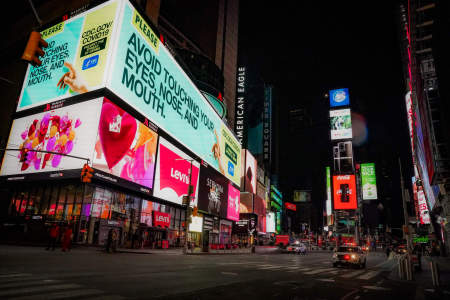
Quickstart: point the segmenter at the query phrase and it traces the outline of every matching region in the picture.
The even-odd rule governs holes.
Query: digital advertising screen
[[[19,111],[100,88],[105,86],[106,77],[108,66],[108,59],[111,54],[111,44],[114,37],[113,34],[118,24],[119,1],[109,1],[67,20],[41,31],[42,38],[48,43],[48,47],[44,49],[45,54],[41,59],[43,65],[34,67],[29,65],[26,73],[17,108]]]
[[[271,212],[266,214],[266,232],[270,233],[274,233],[275,231],[275,213],[273,212]]]
[[[350,109],[342,109],[338,110],[331,110],[330,113],[331,138],[331,140],[350,139],[352,138],[352,130],[351,113]]]
[[[159,143],[155,175],[154,189],[153,196],[181,205],[183,196],[187,195],[190,179],[191,162],[192,158],[160,136]],[[190,206],[197,206],[198,194],[198,188],[200,165],[197,161],[192,161],[192,170],[191,179],[193,187],[193,191]]]
[[[228,185],[229,181],[227,178],[211,167],[206,167],[202,165],[200,167],[200,179],[199,183],[198,204],[198,209],[206,212],[212,215],[219,216],[223,218],[227,218]]]
[[[353,175],[339,175],[333,176],[334,204],[334,209],[336,210],[357,209],[357,204],[355,176]]]
[[[228,219],[234,221],[239,221],[239,216],[240,210],[239,212],[240,206],[240,193],[239,189],[235,188],[230,182],[228,185],[228,198],[227,217]]]
[[[245,192],[249,192],[254,194],[256,193],[257,173],[257,162],[253,155],[247,150],[243,148],[242,153],[243,162],[242,165],[243,167],[241,173],[242,171],[241,178],[241,187],[243,184]]]
[[[241,147],[239,142],[214,109],[183,70],[137,10],[127,1],[123,1],[121,12],[121,25],[117,32],[118,36],[115,42],[111,63],[112,69],[107,80],[107,88],[123,99],[131,106],[201,158],[238,186],[240,186]]]
[[[153,184],[158,135],[152,130],[123,110],[105,98],[102,105],[94,156],[93,159],[93,167],[126,180],[139,184],[151,189]]]
[[[332,213],[332,207],[331,203],[332,199],[331,194],[331,171],[330,167],[326,167],[326,193],[327,197],[326,202],[326,212],[327,216],[330,216]]]
[[[296,202],[311,202],[311,191],[307,190],[294,190],[293,193],[293,201]]]
[[[102,98],[88,101],[55,109],[13,120],[7,147],[13,149],[25,148],[29,150],[26,162],[20,162],[20,151],[6,151],[3,160],[0,175],[25,174],[66,170],[71,169],[81,169],[86,162],[78,158],[69,157],[64,155],[76,156],[88,159],[92,158],[97,133],[97,129],[102,102]]]
[[[240,195],[240,213],[252,213],[254,212],[253,199],[253,194],[246,192],[242,192]]]
[[[372,200],[377,199],[377,190],[376,181],[375,164],[373,163],[364,163],[360,165],[361,173],[361,177],[363,196],[363,200]]]
[[[350,104],[349,93],[348,89],[346,88],[342,88],[340,89],[330,90],[329,94],[330,98],[330,107],[348,106]]]

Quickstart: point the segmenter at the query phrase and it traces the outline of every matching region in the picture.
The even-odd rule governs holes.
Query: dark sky
[[[405,88],[402,71],[397,16],[398,4],[394,1],[306,1],[272,2],[268,6],[256,5],[251,1],[241,1],[240,30],[240,59],[246,63],[251,71],[260,74],[264,81],[275,84],[276,100],[282,117],[279,125],[287,130],[289,108],[301,107],[307,109],[312,119],[312,127],[304,130],[295,137],[286,130],[282,130],[280,143],[281,157],[280,184],[288,196],[293,188],[313,188],[313,201],[322,203],[324,198],[324,167],[331,164],[331,146],[328,135],[328,102],[323,96],[329,89],[345,87],[349,88],[352,112],[357,112],[366,118],[369,136],[366,143],[354,149],[356,162],[374,162],[380,166],[387,166],[395,181],[393,191],[399,192],[398,156],[402,156],[403,166],[410,162],[408,133],[404,100]],[[400,207],[399,194],[393,193],[391,202],[395,215]]]

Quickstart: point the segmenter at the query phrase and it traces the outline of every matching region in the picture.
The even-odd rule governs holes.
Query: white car
[[[306,247],[303,243],[296,241],[298,242],[292,243],[294,244],[289,244],[286,248],[286,252],[290,253],[301,254],[305,255],[306,253],[307,248]]]
[[[339,265],[355,265],[361,268],[365,268],[366,264],[366,255],[364,251],[360,247],[356,246],[341,246],[336,249],[332,257],[333,268]]]

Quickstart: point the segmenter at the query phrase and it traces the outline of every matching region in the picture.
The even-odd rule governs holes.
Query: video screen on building
[[[362,186],[363,200],[373,200],[377,199],[377,190],[376,181],[375,164],[373,163],[364,163],[360,165],[361,175],[361,182]]]
[[[274,233],[275,231],[275,213],[273,212],[269,212],[271,213],[267,213],[266,218],[266,232],[269,233]]]
[[[349,96],[349,92],[347,88],[342,88],[340,89],[330,90],[329,94],[330,98],[330,107],[348,106],[350,103]]]
[[[152,130],[110,101],[105,98],[102,105],[98,130],[98,134],[95,146],[95,151],[93,159],[93,167],[126,180],[139,184],[151,189],[153,184],[156,155],[156,150],[158,138],[157,133]]]
[[[357,209],[357,201],[355,177],[354,175],[339,175],[333,176],[333,180],[334,200],[333,198],[334,209],[336,210]]]
[[[198,194],[198,188],[200,164],[182,151],[173,145],[165,139],[161,137],[159,140],[159,144],[157,158],[153,196],[181,205],[183,196],[187,195],[188,193],[189,182],[192,182],[193,188],[193,192],[191,195],[191,206],[197,206]],[[190,174],[191,166],[192,168],[192,173]]]
[[[331,138],[331,140],[350,139],[352,138],[352,130],[351,113],[350,109],[342,109],[338,110],[331,110],[330,113]]]
[[[145,20],[133,6],[128,1],[124,1],[121,22],[121,26],[118,30],[117,45],[112,56],[110,77],[107,82],[107,87],[146,117],[229,179],[240,187],[240,155],[241,147],[239,142],[214,109],[179,65]]]
[[[199,191],[198,196],[198,209],[206,212],[212,215],[219,216],[223,218],[227,218],[228,190],[228,184],[229,182],[227,178],[211,167],[206,167],[201,164],[200,171]]]
[[[0,175],[27,174],[41,172],[58,172],[71,169],[81,169],[86,160],[65,156],[68,155],[91,159],[94,149],[100,112],[102,104],[102,98],[49,110],[36,114],[20,118],[13,121],[7,145],[8,149],[28,149],[27,159],[21,163],[21,153],[17,151],[6,151],[3,160]]]
[[[17,108],[19,111],[97,89],[105,86],[108,63],[114,38],[113,33],[118,24],[119,1],[109,1],[76,16],[41,31],[42,38],[48,43],[48,47],[44,49],[45,54],[41,59],[43,65],[34,67],[30,65],[27,70]]]
[[[241,188],[243,185],[245,191],[254,194],[256,193],[257,173],[257,162],[253,155],[247,150],[243,148],[242,152],[242,156],[241,179]]]
[[[227,218],[230,220],[235,221],[239,221],[239,216],[240,210],[239,212],[240,206],[240,193],[239,189],[235,188],[231,183],[229,183],[228,188],[228,199]]]

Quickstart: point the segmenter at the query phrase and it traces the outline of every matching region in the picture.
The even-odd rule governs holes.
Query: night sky
[[[293,189],[313,189],[313,201],[320,214],[325,195],[325,167],[332,162],[331,145],[329,138],[328,112],[329,104],[324,95],[329,89],[349,87],[352,112],[362,115],[367,124],[368,138],[361,146],[354,145],[355,162],[376,162],[378,177],[391,176],[390,185],[381,187],[380,201],[390,206],[394,225],[402,222],[398,157],[401,157],[404,169],[405,182],[410,182],[411,164],[404,98],[405,92],[399,41],[398,4],[394,1],[298,1],[277,6],[273,1],[270,6],[255,5],[252,1],[241,1],[239,54],[241,62],[245,62],[251,72],[259,73],[265,82],[274,84],[277,104],[280,111],[282,129],[287,129],[289,125],[289,110],[295,108],[305,108],[313,124],[294,133],[287,130],[281,130],[280,141],[281,156],[280,167],[280,185],[288,198]],[[383,181],[379,177],[378,184]]]

